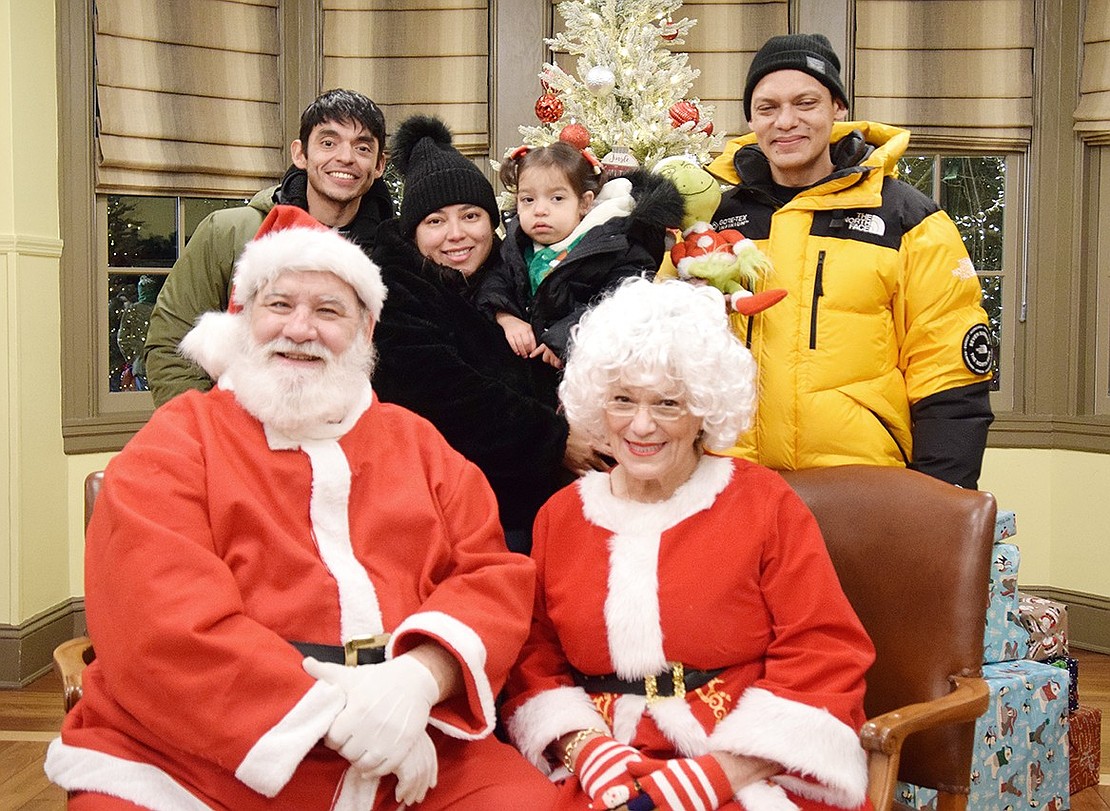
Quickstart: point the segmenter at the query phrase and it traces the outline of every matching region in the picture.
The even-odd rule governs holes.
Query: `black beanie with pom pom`
[[[401,232],[412,238],[419,223],[431,212],[456,204],[473,204],[488,212],[494,229],[499,225],[500,215],[492,185],[475,164],[453,147],[451,132],[441,119],[428,116],[413,116],[401,123],[395,133],[391,148],[391,159],[404,179],[404,190],[400,211]]]

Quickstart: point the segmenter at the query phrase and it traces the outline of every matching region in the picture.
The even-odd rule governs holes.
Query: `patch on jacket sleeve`
[[[962,258],[952,272],[957,279],[968,279],[975,278],[977,274],[973,263],[970,258]]]
[[[964,363],[968,370],[977,375],[987,374],[991,371],[993,358],[992,338],[989,328],[985,325],[980,323],[973,326],[965,333],[962,343],[962,355]]]

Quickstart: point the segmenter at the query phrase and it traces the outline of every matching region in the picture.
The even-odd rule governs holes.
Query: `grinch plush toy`
[[[770,260],[753,242],[734,229],[715,231],[709,223],[721,200],[721,190],[716,180],[701,166],[683,157],[666,158],[655,166],[655,171],[671,180],[682,194],[685,204],[682,237],[671,249],[670,256],[678,278],[711,284],[725,294],[732,310],[745,315],[752,315],[770,307],[786,296],[786,290],[769,290],[754,294],[758,281],[771,270]]]

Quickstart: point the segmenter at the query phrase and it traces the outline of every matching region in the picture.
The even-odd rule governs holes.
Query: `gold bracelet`
[[[563,760],[563,764],[572,775],[574,772],[572,755],[588,736],[595,734],[605,734],[602,730],[595,728],[586,728],[578,731],[564,749]]]

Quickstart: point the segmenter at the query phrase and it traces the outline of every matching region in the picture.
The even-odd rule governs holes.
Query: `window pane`
[[[934,162],[932,157],[916,156],[907,156],[900,159],[897,166],[898,176],[912,185],[928,197],[933,198],[933,170]]]
[[[141,355],[155,299],[165,280],[165,274],[111,273],[109,277],[108,290],[108,317],[109,391],[146,391],[147,385]]]
[[[988,316],[994,351],[992,370],[991,391],[998,391],[1000,387],[999,357],[1002,340],[1003,277],[999,275],[984,275],[979,277],[982,289],[982,305]]]
[[[246,205],[249,201],[248,199],[204,198],[182,198],[184,237],[186,244],[192,236],[201,220],[213,211]]]
[[[1005,199],[1005,159],[1001,156],[941,157],[941,183],[939,203],[953,219],[960,231],[969,254],[978,271],[1001,271],[1003,267],[1003,219]]]
[[[171,197],[152,197],[117,195],[109,195],[107,199],[108,263],[110,267],[133,268],[141,267],[158,268],[170,268],[177,257],[177,243],[176,200]]]

